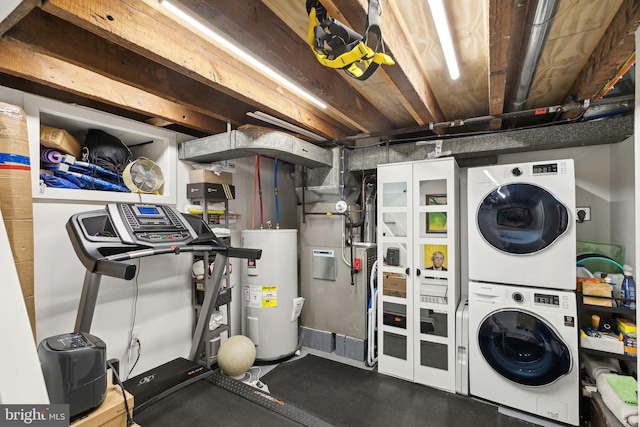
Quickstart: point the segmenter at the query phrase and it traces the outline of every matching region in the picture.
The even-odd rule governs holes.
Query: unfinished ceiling
[[[329,104],[324,110],[273,81],[260,70],[246,64],[176,18],[156,0],[25,0],[0,25],[0,84],[68,102],[86,105],[139,120],[172,127],[196,136],[212,135],[247,124],[265,125],[247,116],[248,112],[262,111],[328,139],[319,146],[340,142],[353,145],[357,138],[372,135],[381,137],[457,133],[481,130],[498,130],[515,124],[504,119],[508,113],[601,98],[634,62],[634,33],[640,21],[640,2],[632,0],[483,0],[450,0],[445,2],[460,70],[460,79],[450,80],[427,1],[381,1],[383,7],[380,22],[387,52],[397,64],[380,67],[368,81],[354,80],[341,71],[320,66],[306,41],[308,18],[304,0],[181,0],[174,3],[219,31]],[[329,13],[363,35],[365,31],[367,0],[322,0]],[[579,109],[554,115],[539,109],[536,122],[549,122],[570,118],[582,119]],[[539,9],[547,7],[548,19],[531,26]]]

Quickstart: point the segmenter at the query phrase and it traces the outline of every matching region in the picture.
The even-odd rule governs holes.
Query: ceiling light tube
[[[247,116],[251,117],[264,122],[280,127],[305,136],[317,141],[325,141],[326,139],[320,136],[305,129],[292,124],[278,118],[262,112],[260,111],[253,112],[246,112]]]
[[[266,75],[284,86],[288,89],[319,107],[323,109],[327,109],[327,104],[302,88],[263,62],[256,58],[256,56],[244,50],[212,29],[211,27],[205,24],[167,0],[159,0],[161,5],[177,17],[184,21],[203,33],[218,45],[227,51],[235,55],[245,63],[259,70]]]
[[[460,75],[452,40],[450,29],[442,0],[428,0],[429,5],[446,62],[451,79],[454,80],[458,79]]]

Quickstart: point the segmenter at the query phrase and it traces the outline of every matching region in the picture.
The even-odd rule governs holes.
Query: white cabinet
[[[379,165],[377,170],[378,184],[378,342],[378,368],[379,372],[445,390],[455,392],[455,311],[460,298],[458,220],[458,166],[453,158],[445,158],[423,161]]]
[[[33,189],[32,195],[34,199],[114,202],[141,202],[165,204],[176,204],[176,180],[177,148],[175,132],[120,117],[88,108],[68,104],[29,94],[24,94],[24,110],[28,117],[28,127]],[[66,130],[82,144],[89,129],[99,129],[120,139],[131,151],[134,158],[145,157],[157,163],[163,172],[164,184],[159,195],[124,193],[106,191],[53,188],[39,187],[40,129],[40,124]]]

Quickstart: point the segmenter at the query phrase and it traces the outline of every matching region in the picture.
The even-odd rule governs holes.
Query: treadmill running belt
[[[328,423],[304,410],[282,400],[275,395],[264,392],[256,388],[222,374],[216,369],[211,377],[205,380],[222,388],[270,410],[309,427],[331,427],[334,425]]]

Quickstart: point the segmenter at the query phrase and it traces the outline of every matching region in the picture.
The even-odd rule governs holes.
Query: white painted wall
[[[611,150],[610,173],[610,198],[609,203],[611,240],[622,244],[625,248],[625,263],[634,267],[639,266],[636,262],[636,206],[636,198],[635,194],[636,188],[634,157],[634,138],[631,137],[621,143],[612,145]]]

